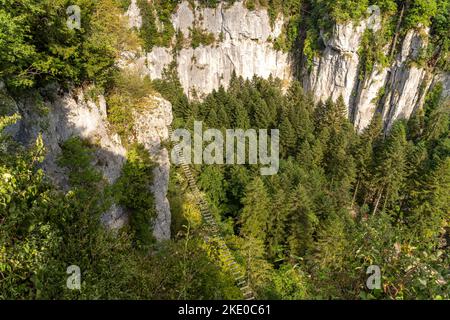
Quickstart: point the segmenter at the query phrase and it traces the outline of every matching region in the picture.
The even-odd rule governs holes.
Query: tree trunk
[[[360,180],[358,180],[357,185],[356,185],[352,201],[352,203],[351,207],[353,208],[356,198],[360,182]]]
[[[386,191],[386,195],[383,206],[383,210],[382,211],[384,212],[386,208],[387,204],[388,197],[389,191],[388,187],[387,189]]]
[[[384,187],[380,190],[380,192],[377,200],[373,211],[373,215],[375,214],[378,208],[378,206],[382,196]]]
[[[395,50],[397,43],[400,30],[403,19],[404,12],[406,8],[406,4],[403,4],[402,10],[401,10],[395,33],[393,42],[391,47],[390,58],[392,59],[395,52]]]

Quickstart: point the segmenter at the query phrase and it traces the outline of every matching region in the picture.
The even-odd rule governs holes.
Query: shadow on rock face
[[[12,131],[12,135],[16,141],[27,146],[33,144],[41,133],[46,150],[46,156],[42,164],[42,168],[53,184],[64,191],[69,191],[68,171],[58,166],[57,160],[61,153],[61,147],[70,137],[79,137],[96,146],[93,156],[93,166],[102,173],[103,177],[109,184],[113,184],[119,177],[123,166],[126,160],[126,150],[122,145],[119,136],[109,129],[106,117],[106,107],[102,98],[97,104],[85,98],[83,90],[76,90],[69,92],[62,92],[57,88],[46,87],[40,94],[23,96],[16,98],[17,111],[21,114],[21,118]],[[102,221],[107,228],[114,229],[119,229],[128,222],[128,216],[125,210],[114,203],[109,210],[102,215]]]

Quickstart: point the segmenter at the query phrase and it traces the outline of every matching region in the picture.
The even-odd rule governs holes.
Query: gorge
[[[0,3],[0,299],[9,299],[377,299],[449,299],[450,125],[450,0],[78,0],[71,4],[70,17],[64,0],[19,0]],[[81,291],[64,287],[68,265],[81,270]],[[379,270],[378,288],[369,288],[365,281],[372,266]],[[74,19],[80,24],[74,29],[67,19]]]

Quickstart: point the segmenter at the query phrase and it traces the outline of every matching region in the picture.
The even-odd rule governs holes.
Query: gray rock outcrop
[[[381,102],[381,108],[386,130],[390,130],[394,122],[399,119],[408,119],[421,101],[421,97],[425,95],[430,84],[425,82],[427,75],[427,70],[413,63],[419,56],[422,49],[426,48],[429,30],[428,29],[421,32],[414,30],[410,30],[404,39],[401,51],[394,62],[389,71],[389,78],[386,87],[386,92]],[[421,88],[424,84],[425,88]]]
[[[274,49],[271,41],[277,38],[281,34],[284,21],[281,15],[272,26],[266,9],[259,9],[252,11],[246,9],[242,1],[238,1],[231,5],[221,2],[214,8],[207,8],[197,5],[194,11],[189,1],[182,1],[172,16],[172,23],[175,29],[183,33],[185,40],[189,38],[194,27],[214,35],[216,43],[209,45],[201,45],[197,48],[183,47],[174,58],[169,48],[155,47],[147,56],[147,65],[148,75],[153,79],[160,79],[163,71],[175,58],[177,63],[177,73],[186,94],[191,98],[203,96],[222,86],[227,87],[233,73],[239,76],[249,79],[256,75],[265,78],[273,77],[283,79],[286,85],[292,78],[292,64],[288,54]]]
[[[354,93],[358,85],[359,56],[358,51],[363,33],[366,27],[364,22],[356,25],[352,22],[347,24],[335,26],[331,36],[326,42],[326,47],[320,57],[315,57],[313,63],[310,73],[304,78],[303,85],[306,90],[313,92],[317,100],[325,100],[331,97],[335,102],[341,95],[344,99],[345,103],[349,106],[353,104],[354,98]]]
[[[128,21],[130,29],[131,28],[135,28],[140,29],[142,26],[142,18],[141,14],[140,9],[137,4],[137,0],[131,0],[131,3],[125,15],[128,17]]]
[[[17,140],[25,144],[33,143],[41,133],[46,150],[46,156],[43,162],[42,167],[54,184],[63,190],[69,190],[69,184],[66,170],[58,166],[57,160],[61,152],[61,145],[71,137],[77,136],[92,143],[96,147],[94,152],[92,165],[101,172],[106,182],[113,184],[120,176],[127,157],[127,150],[123,147],[120,137],[111,129],[107,119],[107,107],[104,97],[99,95],[97,103],[86,97],[85,91],[79,88],[66,93],[60,92],[57,87],[49,87],[45,89],[46,99],[42,101],[33,97],[25,97],[14,100],[5,91],[0,89],[2,100],[1,107],[5,114],[20,113],[21,118],[18,123],[8,128],[8,132]],[[134,129],[137,142],[141,143],[145,146],[156,165],[154,172],[154,181],[151,191],[154,195],[157,216],[154,222],[153,230],[156,240],[166,240],[170,238],[170,231],[171,217],[169,203],[166,196],[169,180],[170,165],[168,151],[161,146],[162,141],[168,138],[168,127],[172,120],[172,108],[170,103],[159,96],[154,96],[149,92],[147,107],[134,114],[135,125]],[[110,229],[118,229],[124,226],[128,221],[128,214],[125,209],[117,204],[113,204],[101,217],[102,223]]]
[[[352,22],[342,25],[336,25],[329,39],[324,39],[326,47],[320,56],[315,58],[310,72],[306,73],[303,80],[305,89],[312,92],[317,100],[325,100],[331,97],[335,101],[341,95],[348,106],[348,115],[359,132],[368,126],[377,109],[382,112],[385,129],[389,130],[396,120],[409,118],[414,110],[422,103],[430,83],[426,69],[414,63],[420,53],[427,45],[429,29],[410,30],[403,40],[401,50],[390,66],[386,67],[375,65],[373,72],[363,79],[359,79],[360,59],[358,52],[363,34],[367,27],[367,20],[356,24]]]
[[[153,172],[153,184],[152,189],[155,199],[155,205],[157,216],[154,222],[153,234],[158,241],[166,240],[170,239],[171,212],[167,194],[169,182],[170,166],[170,160],[168,150],[162,146],[162,142],[170,138],[168,128],[173,120],[172,111],[172,106],[169,102],[158,96],[152,96],[147,99],[146,103],[147,107],[142,110],[138,110],[134,111],[134,127],[137,142],[143,144],[150,154],[156,166]]]
[[[22,116],[13,135],[15,139],[25,144],[33,143],[41,133],[46,150],[46,156],[43,162],[42,167],[54,184],[64,190],[69,190],[69,184],[66,170],[58,166],[57,160],[61,152],[61,145],[71,137],[77,136],[88,141],[97,147],[94,152],[92,165],[101,172],[104,178],[109,184],[113,184],[120,175],[123,165],[126,160],[126,149],[122,146],[119,136],[110,130],[106,117],[106,105],[104,99],[101,95],[97,103],[87,98],[83,90],[79,89],[66,93],[59,92],[58,88],[49,86],[46,90],[47,99],[41,101],[33,97],[25,97],[17,100],[18,112]],[[104,224],[114,229],[122,227],[127,221],[127,216],[123,208],[114,205],[101,217]]]
[[[188,43],[194,27],[213,35],[216,40],[213,44],[196,48],[186,45],[175,54],[171,48],[154,47],[152,51],[141,55],[135,64],[153,79],[161,79],[165,68],[176,61],[176,71],[186,94],[191,98],[202,97],[220,86],[227,87],[233,72],[248,79],[254,76],[280,78],[287,85],[292,78],[293,62],[288,54],[275,50],[272,43],[283,31],[284,17],[280,15],[272,24],[266,9],[248,10],[241,0],[234,3],[219,2],[215,8],[209,8],[190,1],[182,1],[177,7],[171,18],[174,29],[180,31]],[[326,36],[321,32],[325,48],[314,60],[310,70],[303,70],[302,82],[305,89],[313,93],[317,100],[336,99],[341,95],[348,107],[348,115],[359,132],[368,126],[375,112],[381,112],[386,130],[388,130],[396,120],[410,117],[414,110],[422,105],[428,89],[438,80],[444,82],[444,96],[448,91],[448,79],[445,74],[440,77],[433,77],[426,68],[414,62],[428,45],[428,29],[419,26],[415,29],[409,31],[401,41],[401,49],[388,67],[375,64],[372,73],[360,78],[361,60],[359,53],[362,38],[369,25],[375,33],[381,28],[381,20],[374,24],[370,19],[335,25],[330,35]],[[389,46],[384,50],[388,54]]]

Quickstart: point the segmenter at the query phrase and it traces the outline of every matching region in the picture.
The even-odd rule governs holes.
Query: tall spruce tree
[[[357,144],[355,144],[355,150],[352,152],[355,154],[356,172],[356,183],[353,194],[353,203],[358,199],[360,200],[360,204],[363,205],[366,203],[368,195],[373,192],[373,187],[372,185],[375,162],[375,147],[382,142],[383,134],[383,127],[381,114],[376,113],[372,119],[368,127],[362,133]]]
[[[382,152],[378,161],[376,172],[377,188],[376,196],[374,204],[374,213],[380,209],[384,210],[394,204],[399,199],[401,190],[405,180],[406,174],[405,170],[406,166],[407,146],[405,124],[399,121],[400,122],[395,123],[384,144]]]
[[[282,156],[285,158],[288,156],[292,155],[295,149],[297,141],[296,137],[296,133],[288,117],[285,115],[280,125],[280,140]]]
[[[289,245],[289,249],[291,256],[304,256],[307,250],[313,247],[313,233],[318,221],[313,209],[313,204],[305,187],[301,185],[298,185],[290,196],[289,203],[290,214],[289,215],[289,236],[288,241]]]
[[[270,214],[270,199],[263,181],[260,177],[257,177],[247,186],[245,194],[242,202],[244,207],[243,208],[241,216],[241,235],[258,239],[265,242],[267,234],[268,223]]]

